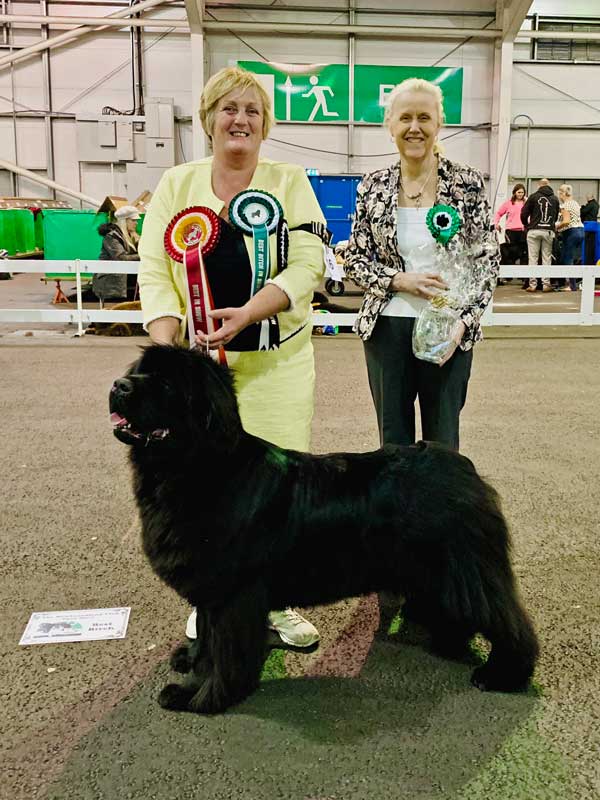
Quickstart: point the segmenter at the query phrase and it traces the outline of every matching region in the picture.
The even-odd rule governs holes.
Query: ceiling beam
[[[264,34],[310,34],[322,36],[351,34],[373,38],[458,39],[469,37],[475,39],[494,39],[503,35],[500,29],[481,28],[446,28],[381,25],[357,25],[318,23],[293,23],[273,22],[265,23],[243,20],[225,22],[208,20],[203,22],[204,31]],[[133,18],[126,21],[105,17],[77,17],[5,14],[0,17],[0,22],[34,25],[71,24],[75,25],[86,24],[99,27],[151,27],[157,29],[175,28],[187,31],[190,27],[189,21],[183,19],[157,18]],[[133,6],[134,13],[139,12],[139,7]]]
[[[139,12],[165,3],[165,0],[143,0],[142,2],[123,10],[115,12],[107,17],[99,19],[97,25],[90,22],[90,18],[84,16],[82,27],[77,27],[62,34],[48,38],[44,38],[33,44],[22,48],[0,58],[0,68],[7,65],[25,60],[36,53],[70,42],[86,34],[104,29],[113,22]],[[0,24],[12,23],[12,17],[21,15],[2,14],[0,18]],[[35,24],[44,25],[41,16],[32,15]],[[66,18],[70,21],[74,18]]]
[[[533,0],[498,0],[498,5],[504,5],[500,20],[497,18],[498,27],[502,27],[502,41],[509,42],[514,42],[515,38],[519,32],[523,23],[526,18],[532,4]]]
[[[202,30],[204,13],[203,10],[203,0],[185,0],[186,11],[191,31],[196,32]]]

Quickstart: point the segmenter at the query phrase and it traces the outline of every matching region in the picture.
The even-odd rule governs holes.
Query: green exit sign
[[[269,62],[238,61],[238,65],[256,74],[272,99],[275,117],[279,122],[319,122],[330,121],[345,123],[349,121],[349,69],[347,65],[337,64],[288,64]],[[382,123],[387,97],[397,83],[412,77],[423,78],[439,85],[444,95],[444,110],[447,123],[461,123],[463,68],[416,67],[368,65],[356,65],[354,71],[354,121]]]

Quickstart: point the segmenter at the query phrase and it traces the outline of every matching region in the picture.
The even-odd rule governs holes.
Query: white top
[[[426,218],[429,208],[413,208],[397,207],[397,235],[398,249],[405,262],[406,271],[415,271],[411,264],[410,252],[420,245],[427,245],[431,243],[432,237],[426,226]],[[418,317],[422,309],[427,306],[428,301],[405,292],[399,292],[394,294],[389,302],[381,312],[382,316],[407,317]]]
[[[560,208],[568,211],[570,216],[570,220],[565,230],[576,228],[584,228],[580,215],[580,207],[579,203],[571,198],[563,203]]]

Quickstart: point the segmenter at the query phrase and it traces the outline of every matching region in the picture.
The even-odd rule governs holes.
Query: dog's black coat
[[[437,651],[452,657],[461,654],[476,631],[486,636],[493,648],[486,664],[476,669],[471,680],[482,689],[517,691],[526,689],[538,652],[534,630],[517,597],[509,556],[509,536],[495,491],[479,477],[469,459],[435,444],[385,448],[371,453],[318,456],[284,450],[246,433],[242,428],[230,373],[197,351],[152,345],[111,391],[110,404],[117,438],[131,445],[134,485],[142,520],[144,550],[157,574],[198,610],[198,638],[192,645],[175,650],[171,666],[188,674],[183,685],[171,684],[163,689],[158,700],[165,707],[208,713],[221,712],[256,690],[266,651],[267,610],[327,603],[376,591],[388,596],[404,595],[416,619],[429,628]],[[399,602],[386,612],[397,613]]]

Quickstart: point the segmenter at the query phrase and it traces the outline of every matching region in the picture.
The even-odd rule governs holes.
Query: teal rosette
[[[240,229],[244,234],[252,236],[254,252],[252,295],[256,294],[264,285],[270,274],[269,251],[269,235],[278,229],[279,224],[283,219],[283,210],[278,200],[267,192],[254,190],[244,190],[236,195],[231,201],[229,209],[229,216],[232,224]]]
[[[461,219],[456,209],[450,206],[440,204],[432,207],[429,211],[426,218],[426,224],[428,229],[436,241],[445,246],[458,231],[461,225]]]
[[[229,216],[232,223],[246,234],[253,235],[255,227],[264,226],[269,234],[275,231],[280,220],[283,216],[282,208],[278,200],[268,192],[253,190],[245,190],[235,195],[230,204]]]

